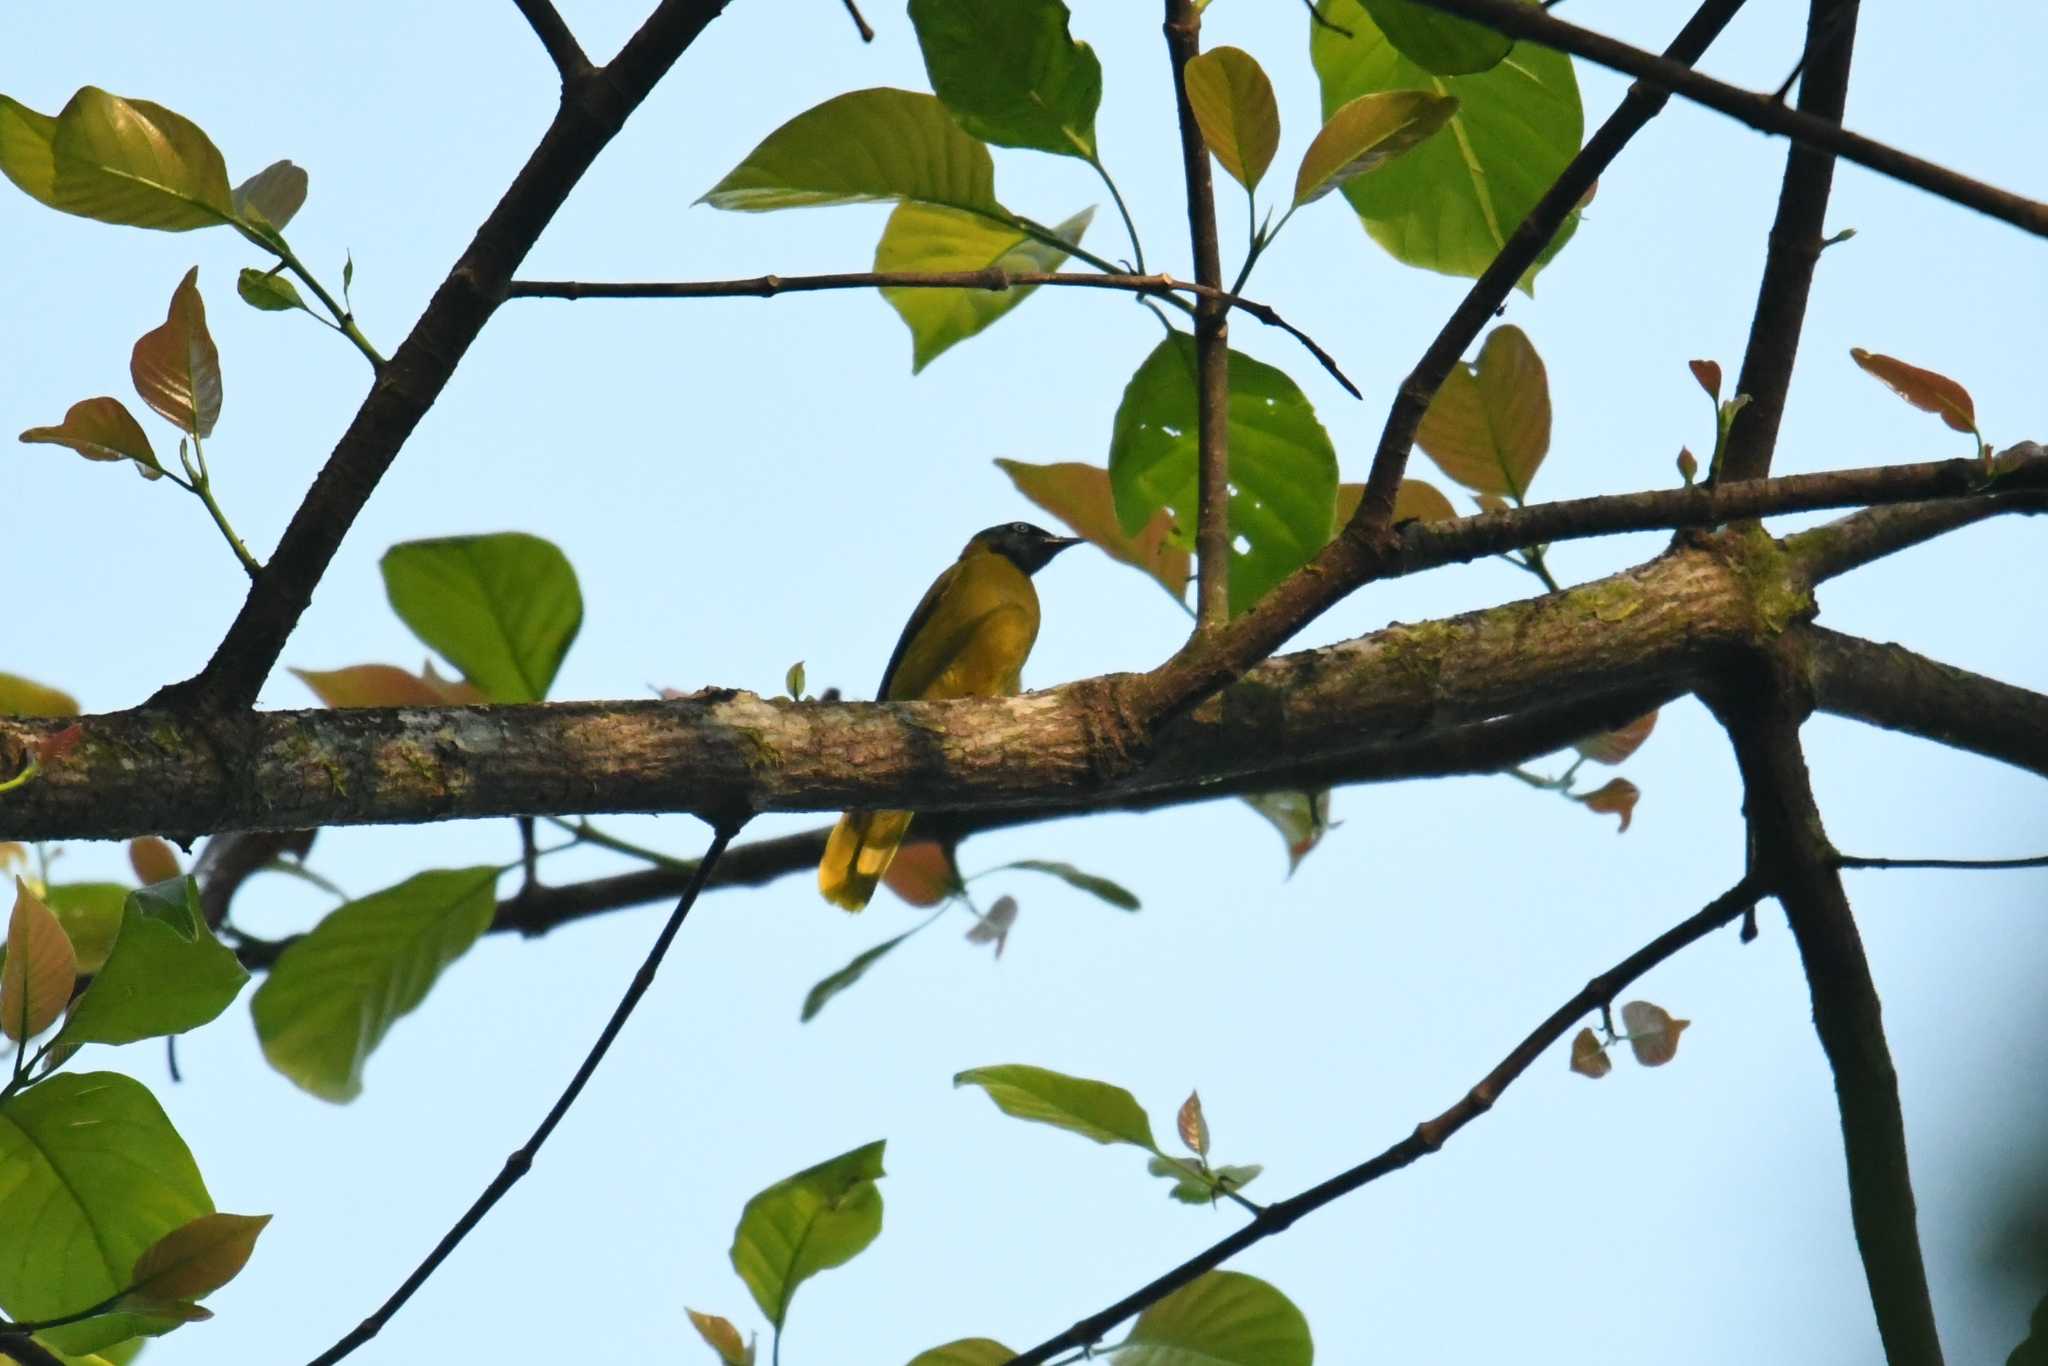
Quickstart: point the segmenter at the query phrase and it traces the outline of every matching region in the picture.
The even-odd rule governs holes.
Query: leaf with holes
[[[1891,356],[1870,352],[1861,348],[1851,348],[1850,354],[1857,365],[1878,379],[1914,407],[1938,415],[1945,424],[1956,431],[1973,434],[1977,432],[1973,400],[1965,388],[1947,376],[1915,366]]]
[[[1207,147],[1224,169],[1248,191],[1255,189],[1272,162],[1279,143],[1280,120],[1272,84],[1254,56],[1234,46],[1220,46],[1193,56],[1182,70],[1185,91]]]
[[[779,127],[698,201],[721,209],[756,212],[801,206],[909,200],[988,214],[1007,221],[1008,216],[994,198],[992,160],[985,144],[963,132],[936,96],[883,88],[849,92],[828,100]]]
[[[208,330],[195,267],[188,271],[174,292],[165,323],[137,340],[131,355],[131,377],[137,391],[148,406],[186,432],[202,439],[212,434],[222,407],[222,376],[217,348]]]
[[[1192,560],[1188,550],[1173,541],[1173,513],[1162,507],[1136,534],[1126,534],[1117,519],[1109,474],[1103,468],[1079,462],[1037,465],[999,458],[994,462],[1008,475],[1019,492],[1115,560],[1139,569],[1154,579],[1178,601],[1184,600]]]
[[[876,1181],[882,1177],[885,1142],[878,1140],[795,1174],[763,1190],[748,1201],[738,1223],[730,1253],[732,1264],[768,1319],[778,1329],[784,1325],[793,1295],[802,1282],[819,1272],[845,1264],[871,1244],[882,1228],[883,1203]]]
[[[1089,45],[1071,39],[1067,6],[1058,0],[910,0],[909,11],[934,93],[968,134],[992,144],[1038,150],[1093,160],[1096,154],[1094,122],[1102,91],[1101,65]]]
[[[1488,336],[1475,365],[1456,364],[1432,401],[1418,429],[1416,441],[1446,475],[1474,492],[1522,499],[1548,451],[1551,433],[1551,410],[1546,371],[1541,359],[1520,328],[1503,324]]]
[[[1447,124],[1460,107],[1456,98],[1418,90],[1398,90],[1363,94],[1333,111],[1305,153],[1298,171],[1293,202],[1297,206],[1309,203],[1360,176],[1380,168],[1420,146]]]
[[[392,607],[416,636],[460,668],[465,676],[495,702],[533,702],[543,699],[582,622],[583,604],[575,572],[561,551],[549,541],[522,532],[410,541],[390,548],[379,563]]]
[[[874,268],[877,272],[953,272],[995,268],[1014,273],[1054,273],[1067,261],[1070,253],[979,215],[915,202],[903,202],[891,213],[876,249]],[[947,349],[989,327],[1034,293],[1037,286],[1021,286],[1002,290],[885,287],[880,292],[912,332],[914,374]],[[1094,216],[1092,206],[1053,228],[1055,237],[1077,246]]]
[[[144,430],[129,410],[117,398],[101,396],[74,403],[58,426],[37,427],[22,431],[19,439],[25,443],[45,443],[65,446],[92,461],[133,460],[147,478],[161,478],[162,470]]]

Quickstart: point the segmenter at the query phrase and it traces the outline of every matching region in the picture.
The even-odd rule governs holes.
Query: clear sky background
[[[1027,1347],[1237,1226],[1240,1214],[1173,1205],[1137,1155],[1007,1119],[948,1079],[966,1066],[1026,1061],[1130,1086],[1163,1130],[1191,1085],[1204,1095],[1220,1160],[1266,1164],[1252,1195],[1274,1200],[1359,1161],[1451,1103],[1560,999],[1735,880],[1743,857],[1738,785],[1717,728],[1685,701],[1624,771],[1645,791],[1632,830],[1500,777],[1339,792],[1336,829],[1290,881],[1279,839],[1241,803],[1047,825],[970,842],[969,873],[1021,857],[1065,859],[1130,885],[1145,903],[1133,917],[1023,872],[975,884],[1023,905],[1004,959],[960,942],[964,916],[912,942],[806,1027],[796,1017],[809,984],[914,921],[886,896],[859,919],[825,908],[807,877],[704,900],[640,1013],[535,1170],[360,1360],[710,1360],[683,1320],[685,1304],[761,1325],[725,1254],[745,1197],[797,1168],[886,1136],[885,1233],[866,1255],[799,1292],[785,1361],[889,1364],[969,1333]],[[1031,513],[990,460],[1102,460],[1122,384],[1159,335],[1152,317],[1111,296],[1047,290],[913,379],[908,335],[883,301],[860,293],[701,303],[512,303],[498,314],[355,525],[283,659],[308,669],[422,657],[385,603],[375,562],[397,540],[519,528],[558,542],[579,571],[588,612],[554,695],[640,698],[650,686],[779,688],[787,665],[864,697],[918,593],[975,528]],[[1675,1066],[1582,1081],[1559,1049],[1448,1149],[1238,1259],[1304,1308],[1324,1362],[1870,1362],[1880,1355],[1850,1230],[1833,1095],[1789,937],[1774,908],[1750,947],[1724,933],[1653,973],[1636,991],[1693,1020]],[[312,1357],[384,1297],[524,1137],[585,1051],[659,923],[639,910],[529,941],[490,936],[390,1035],[351,1107],[308,1098],[264,1066],[243,1005],[181,1044],[182,1085],[153,1047],[93,1051],[73,1066],[128,1068],[158,1091],[224,1209],[277,1214],[247,1272],[145,1361],[291,1362]],[[511,5],[16,4],[0,20],[0,91],[51,113],[84,83],[170,105],[211,132],[236,179],[287,156],[313,177],[292,242],[332,284],[352,250],[359,320],[390,351],[531,147],[554,105],[555,74]],[[1785,145],[1677,103],[1626,150],[1565,254],[1507,311],[1547,360],[1557,424],[1539,499],[1670,485],[1677,447],[1712,441],[1690,357],[1738,368]],[[1987,1262],[2042,1141],[2040,967],[2048,948],[2048,875],[1895,873],[1851,880],[1902,1079],[1925,1247],[1951,1361],[2002,1361],[2041,1292]],[[225,231],[168,237],[57,216],[8,189],[0,201],[0,430],[54,423],[76,398],[127,391],[126,354],[196,262],[225,366],[226,411],[208,453],[224,503],[263,556],[366,390],[367,367],[331,333],[239,304],[232,278],[257,255]],[[685,279],[867,268],[884,207],[734,216],[690,203],[781,121],[844,89],[927,86],[902,9],[872,3],[878,41],[862,47],[835,0],[742,0],[714,24],[595,167],[521,272],[530,277]],[[1965,442],[1853,368],[1850,345],[1897,354],[1966,382],[1994,442],[2041,437],[2042,245],[2013,229],[1844,166],[1828,222],[1858,235],[1823,258],[1778,458],[1779,472],[1956,456]],[[200,667],[241,601],[244,577],[194,502],[124,471],[26,445],[0,457],[9,619],[1,665],[117,709]],[[2048,111],[2035,92],[2048,21],[2032,7],[1865,8],[1849,124],[1968,173],[2040,196]],[[1290,225],[1250,289],[1324,342],[1367,394],[1352,402],[1284,337],[1241,320],[1236,346],[1294,374],[1335,439],[1346,479],[1362,479],[1392,390],[1466,286],[1392,263],[1333,196]],[[2048,850],[2038,779],[1824,717],[1806,732],[1829,832],[1851,853],[1990,857]],[[1827,585],[1823,621],[2042,689],[2040,526],[2007,517]],[[1190,275],[1166,57],[1154,7],[1083,0],[1073,22],[1106,69],[1099,137],[1160,269]],[[1155,664],[1186,627],[1149,581],[1084,549],[1040,576],[1046,621],[1028,684]],[[511,822],[323,832],[312,864],[356,895],[416,871],[516,858]],[[1300,647],[1527,595],[1533,581],[1496,561],[1369,588],[1311,627]],[[1217,0],[1204,37],[1253,50],[1279,85],[1288,169],[1318,122],[1305,13],[1287,0]],[[1775,88],[1798,54],[1803,6],[1755,4],[1701,65],[1746,87]],[[1004,202],[1047,222],[1104,198],[1080,163],[998,150]],[[234,913],[258,934],[304,928],[331,902],[271,877],[247,887]],[[1679,29],[1683,7],[1573,0],[1568,17],[1654,48]],[[1554,571],[1583,582],[1656,553],[1654,535],[1560,547]],[[644,7],[598,0],[562,7],[593,55],[613,52]],[[607,821],[618,833],[691,854],[707,832],[683,816]],[[56,868],[65,880],[117,873],[119,847],[71,845]],[[1589,129],[1626,86],[1581,63]],[[621,866],[580,851],[546,865],[557,882]],[[313,705],[281,668],[262,705]],[[1106,202],[1089,245],[1123,254]],[[749,837],[818,824],[795,817],[756,822]]]

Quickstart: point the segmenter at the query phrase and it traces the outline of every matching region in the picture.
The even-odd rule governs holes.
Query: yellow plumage
[[[926,593],[905,628],[884,675],[879,694],[884,701],[939,700],[1016,694],[1022,669],[1039,629],[1039,604],[1029,575],[1072,542],[1020,522],[980,532]],[[913,816],[909,811],[853,811],[843,814],[831,834],[819,868],[819,888],[827,900],[849,911],[863,910],[904,840]]]

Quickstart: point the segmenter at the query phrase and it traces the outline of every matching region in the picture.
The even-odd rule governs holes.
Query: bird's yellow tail
[[[829,836],[827,848],[819,866],[820,891],[828,901],[852,913],[863,910],[893,860],[911,824],[912,813],[905,811],[849,811],[842,815]]]

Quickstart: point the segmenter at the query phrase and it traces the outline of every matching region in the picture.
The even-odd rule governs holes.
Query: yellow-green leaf
[[[1547,452],[1551,433],[1551,412],[1545,367],[1524,333],[1512,325],[1501,325],[1488,336],[1476,365],[1457,364],[1434,398],[1419,427],[1416,441],[1446,475],[1475,492],[1522,499]]]
[[[75,716],[81,714],[79,704],[70,694],[13,674],[0,673],[0,715],[55,717]]]
[[[1915,366],[1891,356],[1852,347],[1850,354],[1857,365],[1878,379],[1914,407],[1938,415],[1948,427],[1961,432],[1975,434],[1977,430],[1973,399],[1962,385],[1941,374]]]
[[[1248,191],[1256,188],[1271,163],[1279,144],[1280,122],[1273,88],[1265,72],[1250,54],[1234,46],[1220,46],[1193,56],[1184,67],[1183,85],[1206,144],[1223,168]]]
[[[1281,834],[1287,845],[1290,877],[1329,829],[1330,790],[1286,790],[1246,795],[1243,800],[1268,820]]]
[[[734,1324],[722,1316],[712,1315],[686,1308],[686,1314],[702,1338],[714,1351],[725,1366],[754,1366],[755,1352],[753,1345],[743,1340]]]
[[[583,605],[578,580],[565,555],[552,543],[527,533],[499,533],[408,542],[390,548],[379,562],[389,600],[400,618],[425,643],[450,660],[493,702],[531,702],[543,699],[582,623]]]
[[[174,292],[165,323],[137,340],[131,356],[131,378],[144,403],[185,431],[201,439],[212,434],[222,406],[222,377],[218,352],[206,324],[204,304],[197,288],[197,266],[188,271]]]
[[[48,206],[54,198],[55,168],[53,143],[57,119],[27,108],[7,96],[0,95],[0,170],[23,191]]]
[[[911,0],[908,8],[934,92],[968,134],[990,143],[1091,159],[1096,155],[1094,123],[1102,89],[1101,65],[1089,45],[1070,38],[1068,7],[1059,0]]]
[[[908,200],[892,211],[876,248],[874,267],[877,272],[955,272],[996,268],[1015,273],[1058,272],[1070,253],[980,215]],[[1027,299],[1037,286],[1022,286],[1003,290],[886,287],[880,293],[909,327],[913,338],[913,373],[918,372],[953,345],[982,331]],[[1077,246],[1095,214],[1091,206],[1053,229],[1058,238]]]
[[[1307,1320],[1287,1297],[1265,1281],[1240,1273],[1213,1270],[1147,1308],[1138,1318],[1116,1358],[1120,1366],[1313,1366],[1313,1347]]]
[[[1309,146],[1298,169],[1293,201],[1297,206],[1312,202],[1356,177],[1372,172],[1416,148],[1445,126],[1460,107],[1457,97],[1405,89],[1363,94],[1334,110]]]
[[[1103,1144],[1126,1143],[1157,1152],[1146,1115],[1128,1091],[1110,1084],[1021,1064],[974,1068],[954,1075],[954,1086],[979,1085],[1002,1111],[1014,1117],[1066,1129]]]
[[[78,972],[73,946],[58,919],[19,877],[15,878],[16,896],[7,932],[5,960],[0,962],[0,1033],[19,1044],[38,1035],[55,1022],[69,1002]]]
[[[883,1208],[877,1180],[883,1176],[884,1141],[874,1141],[784,1179],[753,1196],[743,1209],[730,1252],[732,1264],[771,1323],[779,1328],[785,1323],[792,1297],[800,1284],[818,1272],[840,1266],[864,1250],[881,1231]]]
[[[63,1042],[119,1044],[191,1030],[217,1017],[247,983],[248,972],[206,924],[193,879],[182,876],[129,892],[124,898],[119,929],[103,963],[72,1009],[60,1036]]]
[[[58,210],[115,224],[176,231],[210,227],[230,220],[232,199],[221,154],[204,132],[182,116],[149,101],[125,99],[88,85],[80,89],[53,120],[0,96],[0,170],[34,198]]]
[[[259,1236],[270,1221],[270,1215],[253,1216],[218,1213],[204,1214],[170,1231],[144,1251],[135,1262],[126,1295],[136,1302],[187,1301],[200,1299],[233,1279],[245,1266]]]
[[[160,477],[162,471],[145,431],[121,401],[110,396],[101,396],[74,403],[58,426],[35,427],[22,432],[19,439],[25,443],[46,443],[66,446],[88,459],[102,461],[133,460],[149,478]]]
[[[1172,539],[1173,516],[1163,507],[1134,535],[1126,534],[1117,520],[1109,474],[1104,468],[1076,461],[1037,465],[999,458],[995,461],[1022,494],[1114,559],[1139,569],[1157,581],[1177,601],[1183,600],[1190,573],[1191,553]]]
[[[983,1338],[970,1338],[957,1340],[922,1352],[909,1362],[907,1366],[1003,1366],[1017,1354],[995,1340]]]
[[[994,197],[992,160],[985,144],[965,133],[935,96],[881,87],[841,94],[792,119],[773,132],[698,201],[727,210],[758,211],[813,205],[909,200],[1006,216]]]
[[[309,311],[293,283],[282,275],[245,267],[239,273],[237,280],[237,292],[244,302],[261,311],[273,312],[298,310]]]

